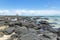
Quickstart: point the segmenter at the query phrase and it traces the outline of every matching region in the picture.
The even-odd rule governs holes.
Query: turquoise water
[[[47,18],[49,19],[45,21],[49,21],[48,22],[53,24],[49,24],[53,26],[53,28],[60,28],[60,16],[43,16],[39,18],[43,18],[44,19],[42,20],[46,20],[44,18]],[[38,19],[39,22],[41,19]]]
[[[50,20],[46,20],[50,23],[57,23],[55,24],[51,24],[52,26],[56,26],[52,28],[60,28],[60,16],[47,16],[49,17],[45,17],[43,18],[48,18]]]

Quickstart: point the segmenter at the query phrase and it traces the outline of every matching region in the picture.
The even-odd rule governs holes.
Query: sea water
[[[60,28],[60,16],[46,16],[43,18],[48,18],[49,19],[48,22],[50,23],[54,23],[52,24],[51,25],[55,26],[51,28]]]

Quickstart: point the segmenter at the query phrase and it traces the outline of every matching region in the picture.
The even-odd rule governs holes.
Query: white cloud
[[[38,15],[60,15],[60,10],[0,10],[0,15],[17,15],[15,14],[22,15],[30,15],[28,16],[33,15],[31,16]]]

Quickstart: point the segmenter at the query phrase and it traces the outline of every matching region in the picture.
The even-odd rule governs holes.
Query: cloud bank
[[[17,14],[23,16],[49,16],[60,15],[60,10],[29,10],[21,9],[23,10],[17,9],[15,10],[0,10],[0,15],[16,15]]]

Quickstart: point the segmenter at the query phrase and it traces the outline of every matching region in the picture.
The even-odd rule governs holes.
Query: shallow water
[[[49,20],[47,20],[49,23],[54,23],[51,25],[56,26],[52,28],[60,28],[60,17],[59,16],[56,16],[54,17],[54,16],[53,17],[46,17],[46,18],[49,18]],[[45,17],[44,17],[45,18]]]

